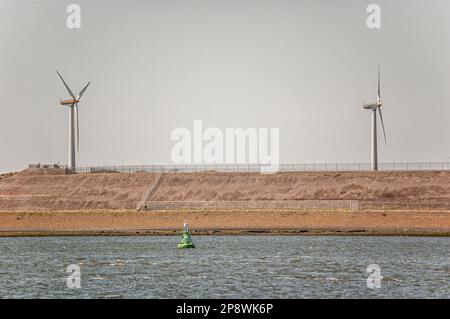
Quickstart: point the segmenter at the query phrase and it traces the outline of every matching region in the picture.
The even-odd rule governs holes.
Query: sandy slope
[[[255,173],[220,173],[214,172],[192,173],[172,173],[164,175],[157,189],[151,196],[151,200],[180,201],[207,200],[211,201],[232,200],[289,200],[310,199],[333,200],[338,199],[396,201],[435,201],[450,202],[450,172],[445,171],[423,172],[295,172],[266,175]],[[53,211],[60,210],[119,209],[135,209],[148,187],[155,179],[158,174],[146,173],[127,174],[123,173],[65,174],[63,170],[51,169],[37,169],[24,171],[0,180],[0,211]]]
[[[156,174],[99,174],[66,174],[62,171],[54,170],[40,170],[40,172],[27,170],[10,177],[0,180],[0,211],[54,210],[87,209],[131,209],[136,207],[136,203],[140,200],[149,183],[155,178]]]
[[[388,200],[428,200],[432,199],[443,200],[450,199],[450,172],[446,171],[434,172],[297,172],[290,172],[267,175],[255,173],[212,173],[165,174],[164,178],[159,187],[153,196],[151,200],[262,200],[331,199]]]

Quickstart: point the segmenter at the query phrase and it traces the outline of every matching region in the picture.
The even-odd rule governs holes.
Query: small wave
[[[104,280],[104,278],[100,276],[97,276],[90,279],[94,280]]]
[[[123,266],[126,264],[122,263],[114,263],[114,262],[109,265],[111,266]]]

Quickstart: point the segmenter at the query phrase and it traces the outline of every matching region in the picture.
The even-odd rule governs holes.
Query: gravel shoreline
[[[328,210],[315,211],[311,210],[239,211],[154,211],[148,212],[105,210],[95,210],[93,211],[60,211],[38,212],[0,212],[0,237],[35,236],[126,236],[179,235],[184,221],[190,224],[193,234],[198,235],[331,235],[374,236],[443,236],[450,237],[450,212],[444,211],[361,211],[357,212]]]

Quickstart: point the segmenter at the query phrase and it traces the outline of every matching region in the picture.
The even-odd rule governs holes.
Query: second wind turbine
[[[378,170],[378,160],[377,137],[377,110],[379,113],[381,122],[383,130],[385,146],[386,144],[387,146],[385,130],[383,120],[381,109],[382,104],[381,100],[380,85],[380,66],[378,66],[378,83],[377,98],[377,102],[372,104],[363,104],[363,108],[372,112],[372,132],[371,155],[371,170],[376,171]]]
[[[69,155],[68,166],[74,173],[76,168],[75,153],[75,111],[76,113],[76,121],[77,143],[77,150],[79,145],[79,133],[78,110],[78,104],[82,96],[90,84],[90,80],[87,84],[79,93],[76,97],[63,78],[57,70],[56,72],[63,83],[68,92],[72,98],[67,100],[60,100],[61,106],[69,107],[70,111],[69,132]]]

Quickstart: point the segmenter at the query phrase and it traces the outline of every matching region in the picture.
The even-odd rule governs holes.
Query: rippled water
[[[37,238],[0,238],[0,297],[9,298],[186,298],[377,298],[407,297],[420,298],[425,297],[450,298],[450,238],[398,237],[348,237],[196,236],[194,240],[198,248],[182,250],[175,248],[181,237],[59,237]],[[68,289],[66,283],[66,267],[70,264],[78,264],[81,268],[81,289]],[[366,282],[368,275],[365,270],[369,264],[379,264],[382,278],[380,289],[369,289]]]

